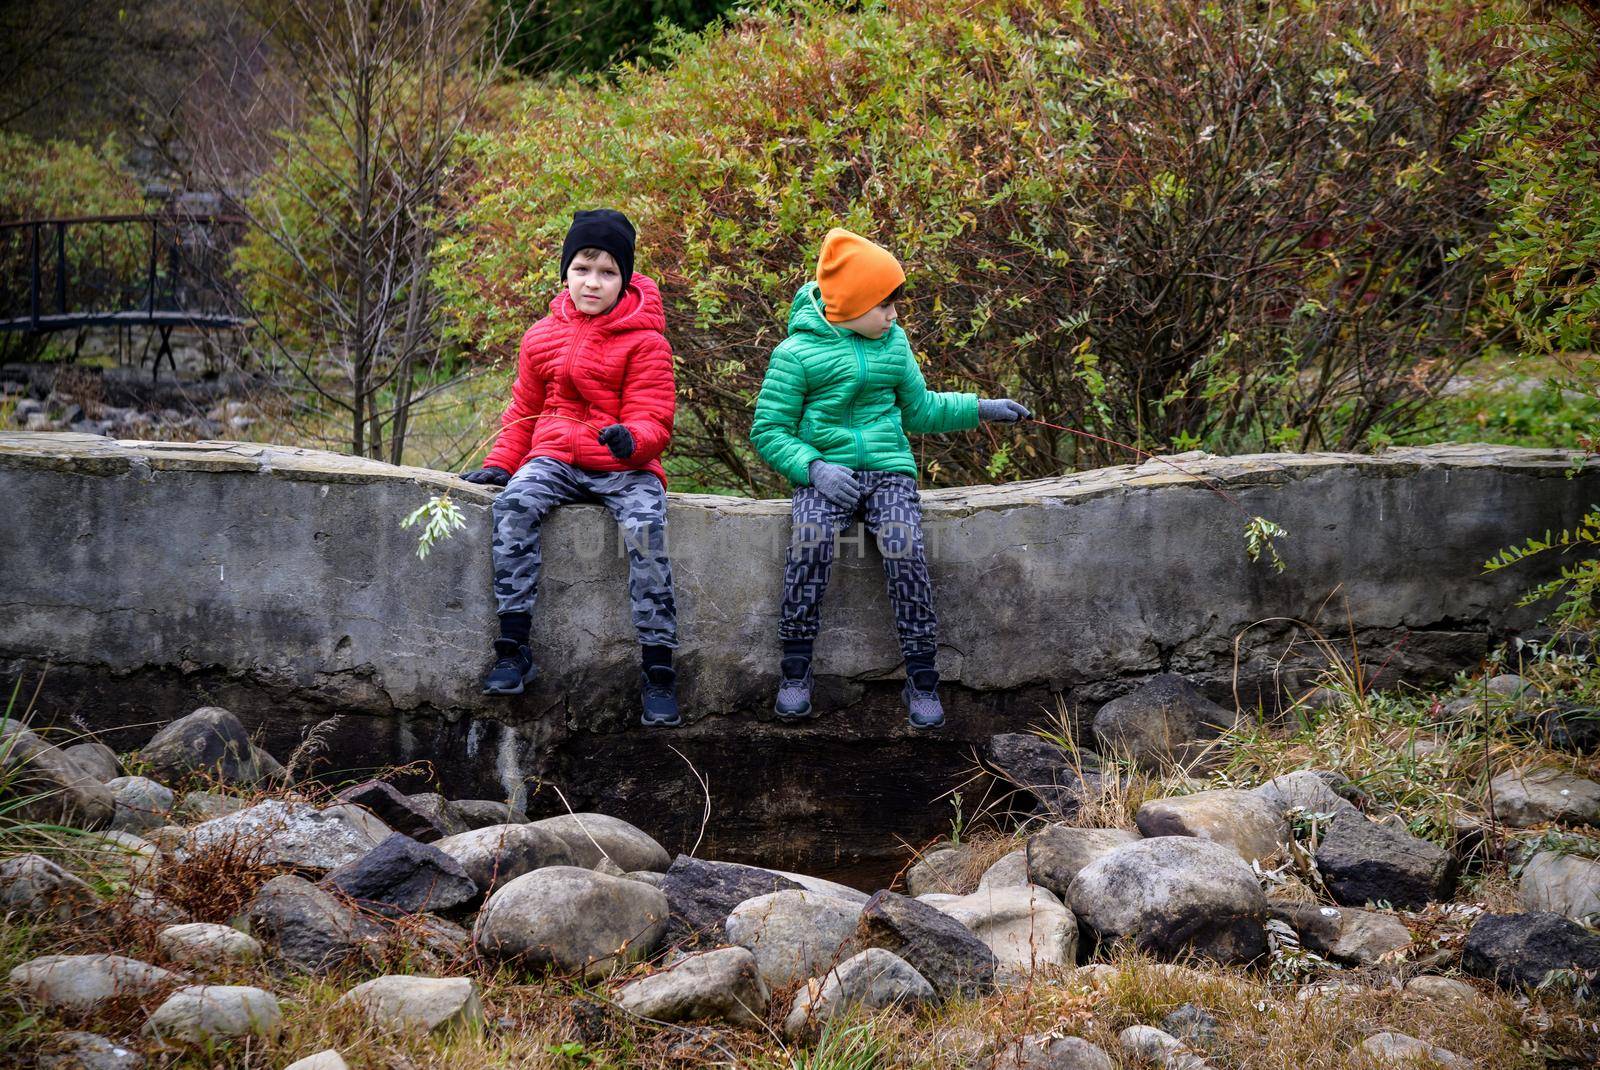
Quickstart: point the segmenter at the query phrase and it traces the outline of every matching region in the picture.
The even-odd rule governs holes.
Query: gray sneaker
[[[941,702],[936,692],[937,680],[935,676],[932,681],[925,679],[920,682],[933,684],[925,690],[919,687],[917,681],[908,676],[902,690],[902,700],[908,712],[908,721],[913,728],[928,729],[940,727],[944,722],[944,714]]]
[[[814,716],[812,693],[814,681],[809,658],[785,658],[781,664],[781,679],[774,706],[774,714],[782,721],[800,721]]]

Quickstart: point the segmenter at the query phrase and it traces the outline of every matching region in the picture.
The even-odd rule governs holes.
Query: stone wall
[[[789,827],[792,869],[830,849],[841,869],[866,857],[856,840],[876,813],[887,828],[942,827],[949,810],[939,801],[988,735],[1078,715],[1161,671],[1183,672],[1215,696],[1273,703],[1282,686],[1303,686],[1317,663],[1301,620],[1343,643],[1354,637],[1383,680],[1434,678],[1477,662],[1500,632],[1530,623],[1514,596],[1559,563],[1553,559],[1488,577],[1483,559],[1529,534],[1571,523],[1600,495],[1600,469],[1569,478],[1566,453],[1480,446],[1392,449],[1380,455],[1182,456],[1177,463],[1220,484],[1230,501],[1157,461],[1026,483],[927,492],[922,496],[941,621],[941,660],[952,727],[934,737],[910,735],[897,707],[897,657],[876,551],[858,531],[844,542],[817,650],[821,719],[795,731],[770,723],[787,502],[673,495],[669,523],[683,642],[679,658],[688,728],[662,736],[633,725],[637,672],[618,536],[600,506],[563,508],[545,528],[546,573],[533,636],[544,678],[524,696],[491,702],[477,693],[493,625],[488,548],[490,494],[441,473],[273,445],[128,443],[88,435],[0,433],[0,488],[10,517],[0,530],[0,662],[14,675],[50,666],[34,714],[122,730],[113,743],[138,744],[158,724],[207,701],[230,706],[282,756],[317,719],[340,713],[333,759],[343,769],[427,758],[458,794],[534,790],[533,809],[560,805],[537,777],[560,786],[572,802],[696,833],[703,803],[689,764],[712,778],[711,852],[736,856],[751,836]],[[469,525],[422,561],[399,519],[445,488],[462,507]],[[1284,574],[1245,558],[1243,525],[1257,513],[1286,526]]]

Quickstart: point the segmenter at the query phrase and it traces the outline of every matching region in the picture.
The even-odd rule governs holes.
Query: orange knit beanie
[[[817,268],[817,279],[824,304],[824,315],[829,322],[838,323],[856,319],[880,303],[905,281],[906,276],[898,260],[886,250],[865,238],[841,228],[833,228],[827,234],[822,245]]]

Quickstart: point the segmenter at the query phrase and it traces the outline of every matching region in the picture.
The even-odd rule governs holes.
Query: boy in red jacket
[[[665,473],[659,458],[670,440],[675,408],[673,366],[659,290],[651,278],[633,273],[635,229],[621,212],[598,209],[577,212],[563,246],[560,266],[566,289],[552,303],[550,313],[527,331],[520,344],[518,372],[499,435],[481,470],[463,475],[469,482],[505,486],[493,505],[494,586],[501,632],[494,644],[495,663],[484,680],[484,694],[519,694],[536,673],[528,643],[540,568],[540,524],[551,509],[569,502],[600,502],[611,510],[627,543],[633,620],[642,649],[642,723],[653,728],[680,725],[671,652],[677,646],[675,600],[665,541]]]

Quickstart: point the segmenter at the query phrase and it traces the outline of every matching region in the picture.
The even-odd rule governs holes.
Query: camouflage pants
[[[914,478],[898,473],[864,470],[855,473],[863,488],[861,500],[853,511],[842,510],[811,486],[796,488],[792,500],[792,531],[787,558],[779,632],[780,640],[815,640],[820,628],[820,603],[830,580],[838,536],[859,517],[879,547],[902,655],[909,660],[934,657],[937,627],[921,522],[920,499]]]
[[[599,472],[582,469],[553,458],[534,458],[517,471],[493,504],[493,535],[494,587],[498,612],[530,612],[535,604],[541,563],[540,526],[547,513],[561,504],[595,501],[606,506],[615,518],[627,550],[632,618],[641,644],[677,647],[676,614],[671,570],[666,548],[666,498],[662,484],[651,472]]]

